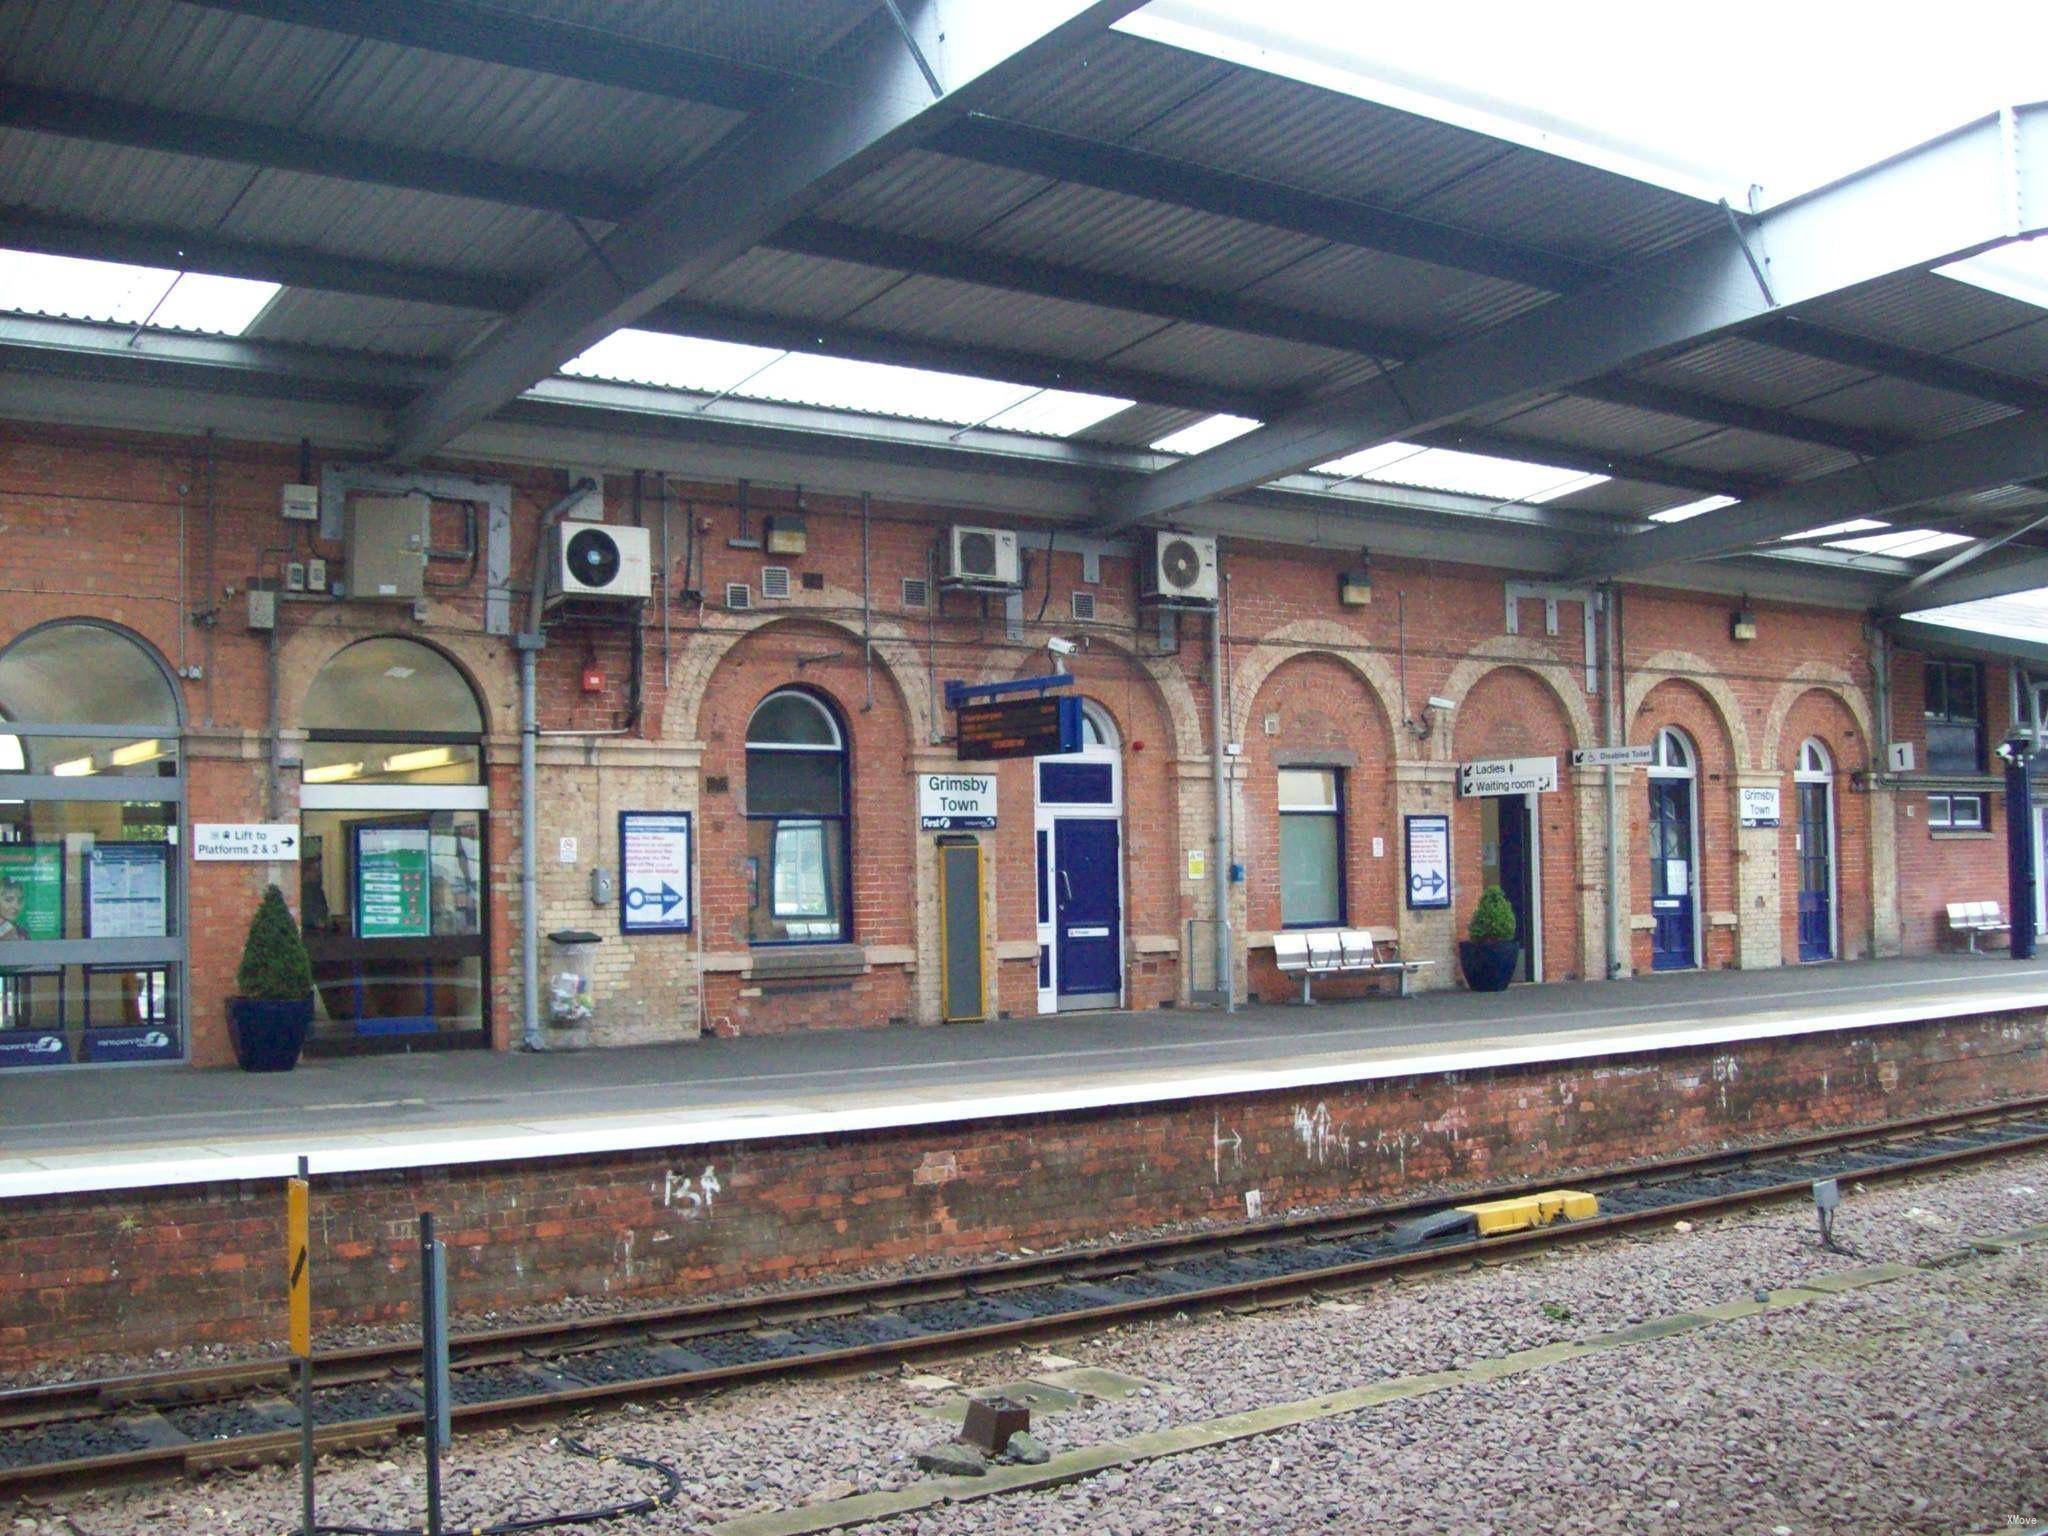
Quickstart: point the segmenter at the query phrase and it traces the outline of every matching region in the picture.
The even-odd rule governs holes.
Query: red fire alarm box
[[[583,669],[581,687],[586,694],[598,694],[604,691],[605,684],[603,671],[599,667],[590,666]]]

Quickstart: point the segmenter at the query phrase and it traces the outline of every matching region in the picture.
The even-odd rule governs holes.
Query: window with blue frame
[[[844,732],[829,704],[809,692],[795,688],[776,691],[761,702],[750,719],[746,745],[746,810],[748,826],[748,931],[750,944],[841,942],[851,937],[848,844],[848,756]]]

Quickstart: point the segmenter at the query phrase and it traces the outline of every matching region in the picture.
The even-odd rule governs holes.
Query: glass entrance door
[[[1685,969],[1696,965],[1693,871],[1693,833],[1691,813],[1691,780],[1654,778],[1650,783],[1650,838],[1652,917],[1652,967],[1657,970]]]
[[[1799,958],[1804,962],[1833,959],[1832,868],[1833,834],[1829,787],[1826,783],[1804,782],[1798,784],[1798,860],[1799,866],[1798,925]]]

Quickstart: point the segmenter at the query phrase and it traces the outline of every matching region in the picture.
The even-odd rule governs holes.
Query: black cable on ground
[[[614,1461],[653,1472],[664,1481],[657,1493],[607,1506],[479,1526],[449,1526],[467,1536],[515,1536],[520,1533],[581,1524],[591,1524],[644,1514],[673,1504],[683,1487],[681,1476],[667,1463],[618,1452],[606,1453],[595,1451],[574,1437],[564,1435],[558,1441],[573,1454],[592,1459]],[[422,1527],[388,1527],[321,1523],[314,1527],[319,1536],[425,1536]]]

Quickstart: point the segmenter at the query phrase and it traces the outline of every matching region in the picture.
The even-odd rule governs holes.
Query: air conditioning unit
[[[949,529],[940,578],[947,584],[980,589],[1016,590],[1023,584],[1017,534],[1011,531],[956,525]]]
[[[1141,596],[1148,600],[1179,606],[1202,607],[1214,606],[1218,598],[1217,540],[1213,537],[1167,531],[1158,533],[1147,558],[1140,563]]]
[[[609,525],[567,520],[556,527],[554,582],[550,600],[645,601],[651,593],[650,530],[641,527]]]

